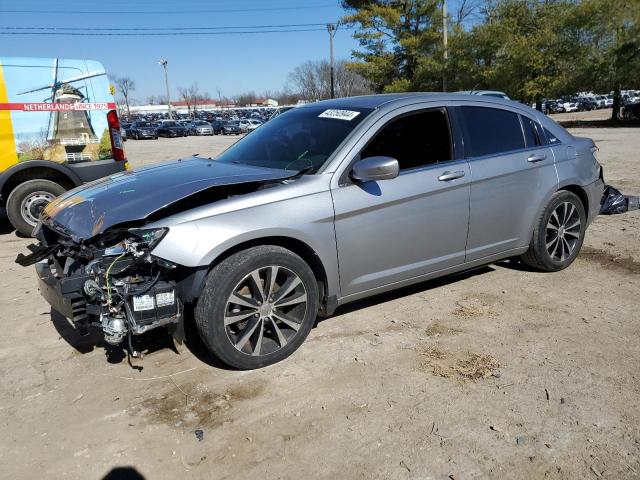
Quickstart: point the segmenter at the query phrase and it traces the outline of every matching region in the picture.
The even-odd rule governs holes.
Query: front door
[[[359,153],[355,160],[376,156],[385,156],[397,159],[400,166],[400,176],[390,180],[363,182],[347,181],[332,190],[335,212],[335,225],[342,296],[353,295],[458,265],[464,263],[468,224],[470,179],[470,171],[467,161],[454,159],[449,122],[445,108],[409,111],[388,120]]]

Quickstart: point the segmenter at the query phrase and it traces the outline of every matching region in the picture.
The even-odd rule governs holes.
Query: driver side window
[[[385,156],[397,159],[401,170],[407,170],[446,161],[452,160],[452,145],[448,120],[444,109],[432,109],[404,115],[395,119],[382,128],[362,151],[359,157],[363,159],[375,156]]]

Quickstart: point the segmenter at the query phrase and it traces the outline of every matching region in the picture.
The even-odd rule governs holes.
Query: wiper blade
[[[294,179],[299,178],[303,176],[313,170],[315,168],[312,166],[308,166],[301,170],[300,170],[295,174],[291,177],[288,178]]]

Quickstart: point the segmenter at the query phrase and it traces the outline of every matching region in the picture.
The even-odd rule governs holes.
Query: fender
[[[35,168],[45,168],[57,171],[68,178],[72,182],[74,186],[78,186],[82,184],[81,179],[73,169],[63,164],[58,163],[46,160],[27,160],[29,161],[20,162],[10,167],[1,173],[0,174],[0,192],[2,191],[6,182],[15,174],[19,172]]]

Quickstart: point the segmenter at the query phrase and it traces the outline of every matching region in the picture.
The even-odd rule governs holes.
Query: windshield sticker
[[[322,113],[317,117],[322,118],[327,118],[343,120],[348,121],[352,120],[360,114],[360,112],[355,111],[332,109],[328,109]]]

